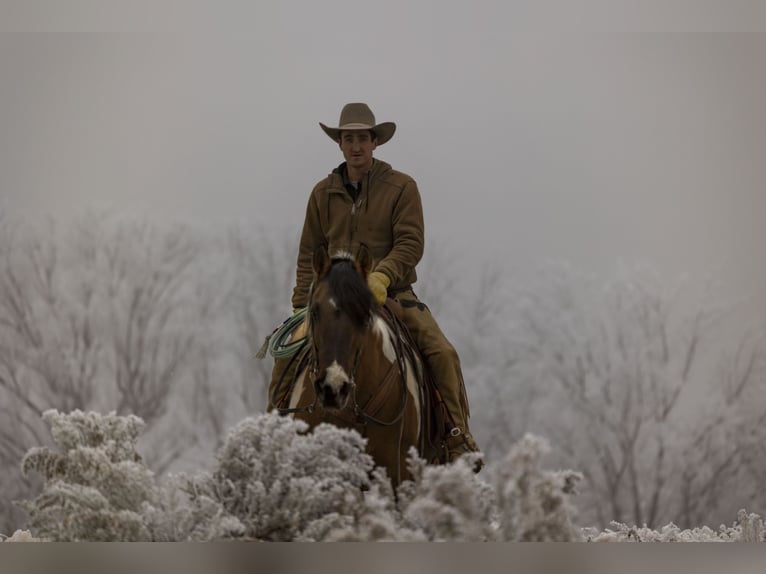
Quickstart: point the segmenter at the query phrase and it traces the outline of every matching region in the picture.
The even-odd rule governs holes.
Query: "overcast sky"
[[[416,178],[423,197],[429,241],[446,243],[466,256],[501,257],[505,265],[523,267],[545,259],[570,261],[586,269],[611,270],[618,261],[650,263],[666,274],[721,272],[741,292],[765,291],[766,188],[766,35],[704,32],[716,28],[668,8],[672,22],[625,8],[591,13],[592,26],[572,2],[556,13],[556,27],[537,2],[295,2],[263,0],[250,3],[193,3],[193,26],[175,34],[159,28],[179,15],[165,9],[106,22],[102,15],[61,9],[33,16],[18,7],[11,20],[26,30],[72,29],[100,33],[0,34],[0,205],[13,214],[70,216],[91,208],[223,226],[235,222],[299,232],[310,187],[343,159],[336,145],[319,129],[318,122],[335,125],[344,102],[367,101],[380,121],[396,121],[397,133],[376,155]],[[726,12],[716,20],[722,30],[737,31],[765,11],[749,2],[751,13]]]

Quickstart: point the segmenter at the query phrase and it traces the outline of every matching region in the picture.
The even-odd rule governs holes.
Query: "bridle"
[[[400,407],[396,415],[391,420],[383,420],[368,412],[358,403],[356,376],[365,345],[364,342],[358,346],[355,352],[350,375],[351,395],[349,399],[349,404],[337,413],[328,410],[323,413],[346,424],[367,426],[369,424],[386,427],[390,427],[398,424],[398,448],[400,453],[402,444],[404,427],[404,414],[408,404],[407,371],[405,355],[399,333],[392,333],[396,341],[395,353],[396,359],[377,387],[381,390],[385,389],[385,383],[392,374],[394,369],[398,370],[401,390],[400,401]],[[316,324],[309,315],[308,320],[307,339],[310,347],[307,354],[302,357],[301,362],[307,361],[306,368],[306,375],[310,381],[315,381],[319,374],[318,360],[319,350],[315,332]],[[280,414],[313,413],[317,410],[318,396],[314,390],[314,398],[311,404],[303,407],[283,408],[276,409]],[[400,457],[397,456],[397,480],[401,479]],[[349,411],[354,415],[352,419],[342,416]],[[369,330],[372,324],[372,316],[365,328]],[[299,364],[295,373],[300,373],[302,365]],[[373,394],[368,403],[375,399],[378,394]],[[312,293],[308,296],[310,303]]]

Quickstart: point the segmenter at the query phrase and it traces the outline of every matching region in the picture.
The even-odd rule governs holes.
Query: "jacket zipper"
[[[360,187],[357,199],[352,201],[352,207],[351,214],[352,218],[351,225],[351,238],[352,242],[357,231],[358,221],[357,208],[361,209],[364,193],[368,192],[369,186],[369,171],[367,174],[367,184],[364,188]]]
[[[359,197],[356,201],[352,201],[350,234],[349,247],[353,244],[357,230],[357,225],[358,219],[357,208],[361,206],[361,191]]]

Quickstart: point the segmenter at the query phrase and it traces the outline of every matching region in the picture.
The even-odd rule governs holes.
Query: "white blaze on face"
[[[337,361],[335,361],[326,369],[325,383],[331,387],[335,392],[339,391],[343,384],[349,382],[349,378],[344,368],[337,363]]]
[[[373,330],[380,336],[382,344],[382,351],[384,355],[390,362],[394,362],[396,359],[396,355],[393,344],[390,330],[384,320],[380,317],[375,317],[373,324]]]

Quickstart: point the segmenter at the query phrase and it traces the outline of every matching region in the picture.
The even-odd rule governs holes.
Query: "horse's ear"
[[[372,258],[370,254],[368,249],[365,244],[361,244],[356,258],[357,264],[362,275],[366,278],[371,270],[372,266]]]
[[[323,277],[329,269],[331,264],[327,250],[322,244],[314,252],[312,263],[314,272],[319,277]]]

